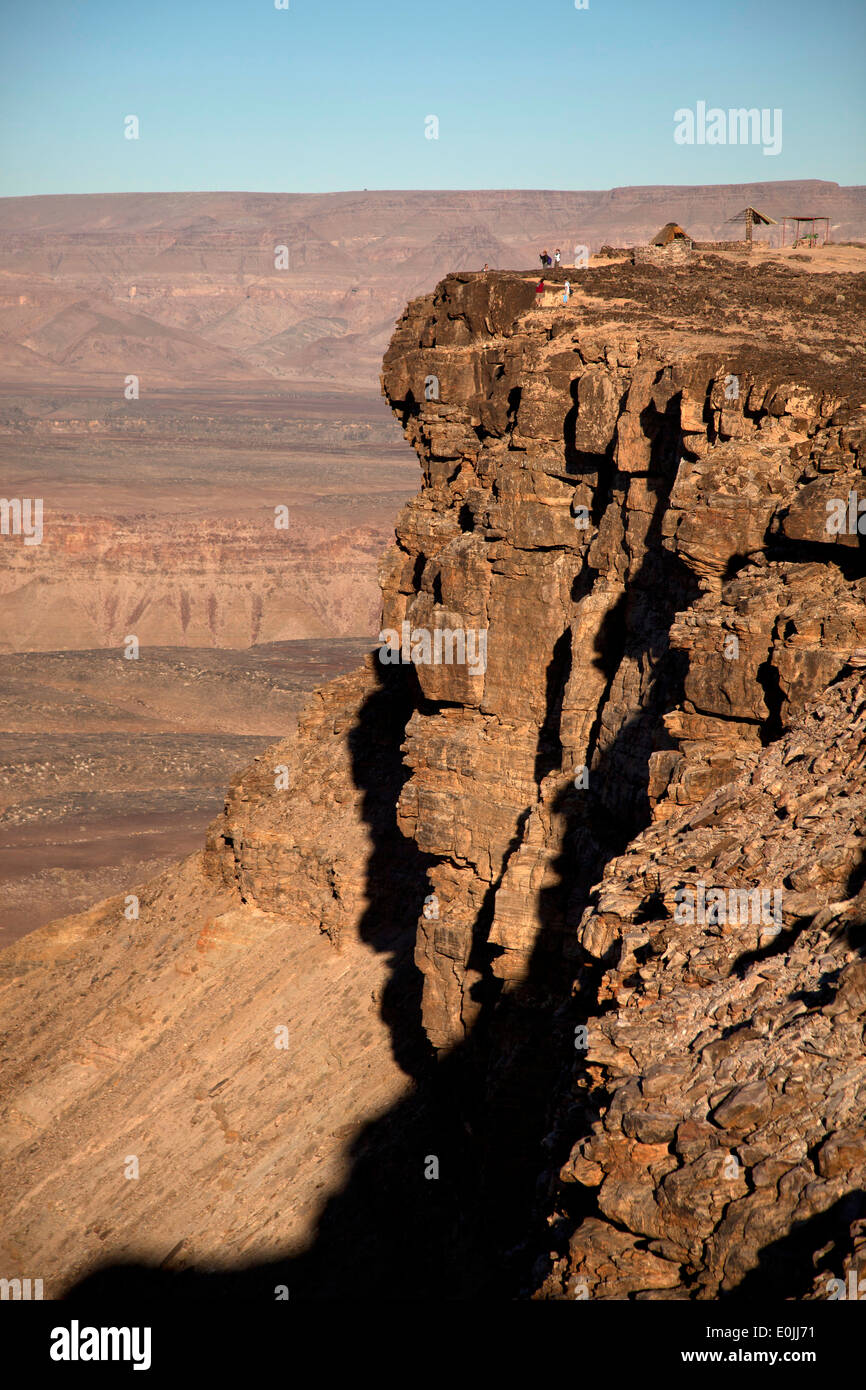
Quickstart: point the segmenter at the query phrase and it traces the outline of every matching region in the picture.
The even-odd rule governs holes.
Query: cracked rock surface
[[[194,1178],[196,1201],[160,1167],[149,1205],[151,1259],[185,1237],[191,1262],[280,1249],[311,1231],[317,1189],[344,1171],[341,1126],[318,1122],[346,1107],[391,1157],[330,1211],[337,1231],[352,1194],[386,1191],[373,1234],[352,1237],[361,1269],[367,1239],[392,1253],[394,1287],[439,1287],[550,1298],[826,1297],[827,1280],[861,1267],[866,1217],[864,902],[866,587],[857,506],[864,499],[863,313],[866,277],[725,264],[708,256],[683,270],[621,265],[582,272],[566,307],[555,287],[537,304],[534,275],[453,275],[405,309],[383,363],[383,390],[420,459],[423,486],[402,511],[380,571],[384,631],[398,635],[396,662],[376,656],[314,695],[294,737],[267,751],[235,780],[203,854],[144,893],[143,927],[118,949],[118,903],[36,933],[0,957],[9,1009],[9,1171],[32,1175],[17,1184],[7,1263],[41,1257],[60,1280],[87,1264],[71,1233],[84,1212],[104,1251],[134,1247],[135,1210],[68,1151],[69,1133],[89,1152],[124,1150],[131,1105],[141,1126],[157,1085],[167,1102],[164,1154]],[[277,1124],[281,1106],[251,1044],[293,1005],[299,1012],[291,1142]],[[447,1132],[446,1208],[420,1240],[412,1219],[429,1199],[404,1178]],[[204,1068],[214,1084],[231,1075],[219,1128],[202,1129],[184,1093],[184,1073]],[[423,657],[436,634],[465,638],[464,660]],[[109,1002],[138,1021],[111,1052]],[[100,1108],[99,1085],[127,1096],[127,1111]],[[191,932],[201,970],[173,958]],[[340,1065],[323,1063],[321,1039],[335,1031]],[[854,530],[827,527],[842,500]],[[48,998],[63,1021],[38,1034]],[[157,1009],[170,961],[172,1010]],[[404,632],[422,655],[401,660]]]

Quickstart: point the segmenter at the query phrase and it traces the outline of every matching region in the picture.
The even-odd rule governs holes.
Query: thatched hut
[[[687,247],[691,247],[692,240],[682,227],[675,223],[669,222],[663,226],[649,244],[656,247],[664,248],[676,241],[681,242]]]
[[[693,259],[693,240],[679,224],[671,222],[664,225],[648,244],[634,247],[634,260],[636,264],[644,263],[668,266],[686,264]]]

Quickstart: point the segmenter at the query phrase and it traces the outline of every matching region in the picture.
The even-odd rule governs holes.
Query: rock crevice
[[[396,1287],[414,1258],[414,1284],[550,1298],[714,1298],[761,1288],[783,1297],[823,1297],[826,1280],[856,1268],[864,1238],[866,1068],[863,1053],[866,586],[857,499],[864,498],[863,276],[800,276],[786,268],[729,266],[710,256],[683,270],[620,265],[583,272],[568,303],[536,304],[534,276],[454,274],[405,310],[383,362],[383,390],[421,462],[422,489],[403,509],[380,569],[383,644],[362,669],[315,694],[295,736],[260,756],[233,784],[198,870],[224,921],[241,923],[278,979],[281,929],[294,945],[328,936],[335,958],[361,961],[369,947],[389,966],[375,1009],[387,1029],[395,1072],[376,1098],[411,1078],[414,1089],[354,1145],[354,1173],[320,1225],[314,1289],[327,1287],[329,1238],[358,1228],[354,1261]],[[448,1175],[438,1216],[406,1175],[441,1149]],[[369,1154],[386,1174],[395,1210],[371,1226]],[[104,926],[97,918],[63,993],[78,990]],[[16,947],[15,978],[32,979],[38,941]],[[20,1058],[16,1069],[30,1088],[44,1062]],[[370,1252],[385,1228],[395,1268]],[[237,1175],[239,1213],[250,1178]]]
[[[413,931],[425,1036],[441,1054],[475,1038],[475,1065],[488,1083],[546,1017],[590,1030],[585,1056],[534,1072],[551,1089],[550,1153],[572,1152],[560,1170],[548,1169],[549,1216],[562,1248],[552,1266],[542,1256],[535,1275],[543,1296],[571,1297],[576,1283],[598,1297],[717,1297],[753,1277],[762,1248],[832,1211],[850,1246],[862,1211],[863,1154],[852,1139],[866,1099],[859,1010],[823,1055],[824,1027],[808,1003],[825,960],[856,998],[861,960],[862,667],[866,661],[866,596],[861,532],[827,524],[837,500],[863,495],[864,412],[857,382],[863,337],[839,354],[838,287],[826,280],[801,331],[811,350],[782,349],[773,325],[796,309],[797,287],[789,273],[731,271],[710,260],[686,278],[639,269],[589,273],[568,307],[537,307],[529,278],[453,275],[405,311],[384,361],[383,388],[422,464],[423,489],[403,510],[381,569],[383,628],[411,643],[444,631],[484,634],[484,668],[432,659],[425,649],[390,671],[408,701],[395,825],[424,858],[426,896]],[[711,889],[725,904],[720,921],[678,923],[679,893]],[[803,1066],[819,1054],[830,1071],[815,1090]],[[821,1142],[843,1154],[830,1180]],[[784,1250],[768,1278],[787,1288]],[[846,315],[864,299],[845,286]]]

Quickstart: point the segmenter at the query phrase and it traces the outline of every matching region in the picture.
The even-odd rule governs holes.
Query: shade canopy
[[[751,206],[750,205],[728,220],[731,222],[740,222],[749,220],[749,216],[751,213],[751,221],[757,225],[761,224],[766,225],[777,225],[777,220]]]

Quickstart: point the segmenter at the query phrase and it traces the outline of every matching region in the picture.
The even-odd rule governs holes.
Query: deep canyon
[[[558,282],[539,297],[532,272],[451,273],[404,309],[384,355],[382,390],[421,466],[421,488],[404,504],[378,569],[384,628],[486,633],[485,665],[381,662],[377,650],[310,696],[295,731],[236,774],[204,847],[141,886],[133,921],[120,895],[29,934],[1,953],[3,1270],[44,1273],[49,1297],[80,1287],[168,1296],[317,1297],[611,1299],[825,1298],[827,1281],[861,1268],[866,1237],[866,876],[866,574],[857,500],[864,499],[864,271],[814,273],[806,260],[699,256],[690,265],[597,264],[581,273],[566,304]],[[683,912],[713,889],[737,910]],[[845,526],[826,524],[843,498]]]

